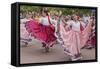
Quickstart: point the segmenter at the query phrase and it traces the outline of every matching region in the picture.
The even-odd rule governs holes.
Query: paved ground
[[[47,62],[52,62],[57,61],[55,62],[64,61],[69,61],[69,57],[65,54],[64,55],[63,48],[58,44],[51,48],[49,53],[45,53],[43,47],[42,47],[40,42],[36,41],[32,41],[32,43],[29,43],[31,44],[27,47],[22,47],[22,45],[20,49],[21,51],[21,55],[20,53],[21,59],[21,64],[24,63],[32,63]],[[95,49],[88,50],[86,49],[82,49],[81,53],[82,52],[83,59],[81,60],[88,60],[95,59]]]

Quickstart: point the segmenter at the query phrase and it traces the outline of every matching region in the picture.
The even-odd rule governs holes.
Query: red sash
[[[49,16],[48,17],[48,21],[50,25],[50,29],[51,28],[53,32],[55,32],[55,28],[51,23]]]
[[[84,29],[81,23],[80,24],[80,31],[82,32]]]

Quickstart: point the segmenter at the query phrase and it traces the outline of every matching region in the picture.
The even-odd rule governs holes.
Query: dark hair
[[[44,10],[44,14],[45,12],[47,16],[48,15],[48,11],[46,10]]]
[[[42,12],[46,13],[47,16],[48,14],[48,9],[47,8],[43,8],[40,10],[42,15]]]

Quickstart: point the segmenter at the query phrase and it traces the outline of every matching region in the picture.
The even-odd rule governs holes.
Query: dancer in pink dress
[[[42,17],[40,23],[35,20],[28,21],[27,24],[27,29],[31,34],[33,36],[37,39],[41,41],[43,45],[43,48],[44,46],[47,53],[49,51],[49,47],[53,46],[54,42],[55,44],[56,38],[54,34],[55,30],[55,28],[52,24],[52,20],[48,14],[48,12],[44,10],[43,12],[42,10]]]
[[[91,17],[91,21],[93,24],[92,25],[91,36],[90,34],[89,38],[87,42],[87,46],[84,48],[89,49],[95,48],[96,41],[96,37],[95,26],[95,18],[93,17]]]
[[[25,25],[26,23],[27,22],[33,19],[31,17],[29,14],[26,14],[26,17],[22,19],[20,19],[20,37],[21,41],[20,39],[21,43],[22,46],[27,46],[29,44],[27,43],[31,41],[31,39],[30,35],[26,29]]]
[[[74,61],[78,60],[82,58],[81,53],[80,49],[81,51],[81,49],[85,44],[88,39],[89,34],[90,36],[91,27],[91,23],[88,23],[87,27],[86,27],[83,31],[81,23],[82,22],[78,21],[77,15],[73,15],[73,20],[70,20],[66,22],[68,23],[63,23],[61,24],[60,22],[60,33],[64,43],[64,45],[63,45],[65,53],[70,56],[72,61]]]

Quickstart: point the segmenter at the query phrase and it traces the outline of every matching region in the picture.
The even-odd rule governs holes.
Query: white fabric
[[[48,16],[44,17],[42,17],[40,21],[43,25],[50,25],[48,20]],[[50,21],[52,25],[54,25],[56,21],[50,18]]]
[[[68,21],[67,24],[72,27],[72,30],[77,31],[79,32],[80,30],[80,22],[78,21],[76,22],[72,20],[70,21]]]
[[[23,24],[24,24],[28,21],[30,20],[25,18],[24,19],[20,19],[20,23]]]
[[[87,22],[88,20],[89,22],[89,17],[85,16],[84,15],[83,20],[86,24]]]
[[[46,17],[42,17],[41,19],[41,23],[44,25],[50,25],[48,19],[47,15]]]

